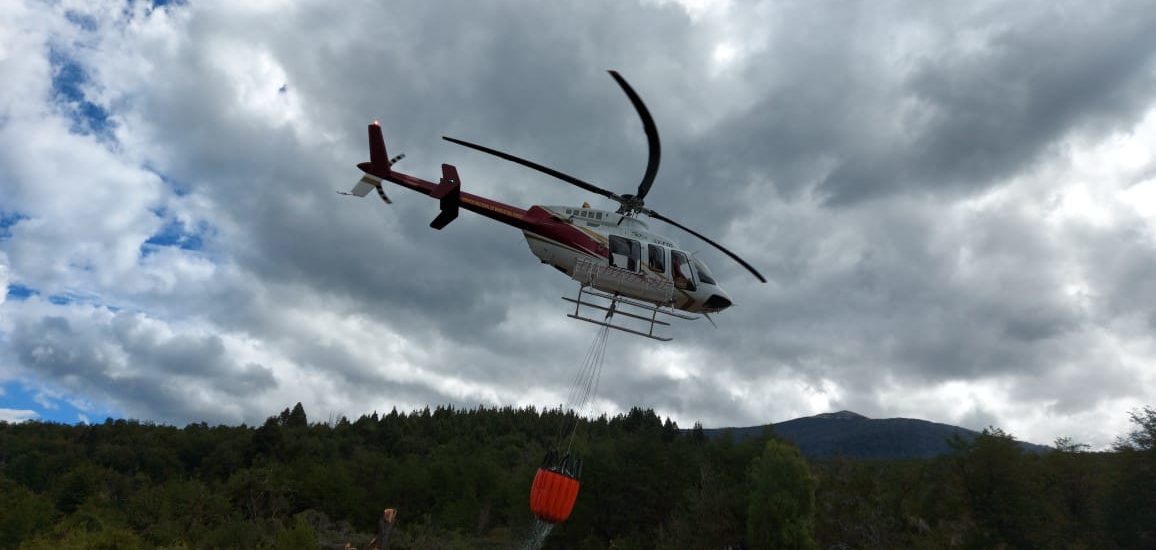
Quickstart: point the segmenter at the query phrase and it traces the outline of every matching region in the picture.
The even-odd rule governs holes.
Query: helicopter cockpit
[[[680,308],[688,311],[714,313],[733,305],[726,293],[721,289],[713,273],[701,259],[675,248],[674,243],[635,227],[630,236],[612,233],[608,235],[607,263],[610,268],[631,273],[648,272],[661,277],[667,277],[677,291],[690,300],[682,299]],[[648,292],[645,288],[633,289],[637,293]],[[650,299],[663,300],[670,298],[661,298],[657,294]]]
[[[689,308],[710,313],[721,311],[731,306],[732,302],[726,294],[719,286],[712,272],[702,260],[693,256],[688,257],[685,253],[671,249],[673,282],[676,288],[685,291],[693,297],[698,304],[698,308]]]

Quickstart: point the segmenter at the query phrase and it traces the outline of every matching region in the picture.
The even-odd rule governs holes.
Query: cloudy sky
[[[466,212],[442,232],[429,229],[437,202],[396,187],[393,205],[338,196],[361,176],[354,164],[367,159],[365,124],[380,119],[391,152],[408,155],[397,169],[436,181],[442,161],[457,165],[465,190],[516,205],[608,203],[539,174],[440,140],[445,134],[497,147],[625,193],[635,188],[645,166],[646,144],[637,116],[606,70],[619,69],[648,104],[662,136],[664,158],[648,205],[726,244],[768,276],[763,285],[725,257],[673,228],[652,226],[702,253],[738,305],[717,317],[717,330],[704,321],[676,323],[667,344],[612,333],[596,412],[650,407],[684,425],[745,426],[847,408],[872,417],[914,417],[978,428],[996,425],[1024,440],[1046,443],[1065,435],[1101,448],[1128,429],[1127,411],[1156,402],[1156,11],[1145,2],[778,2],[623,0],[192,1],[181,3],[70,0],[0,1],[0,294],[0,418],[98,422],[111,415],[167,423],[257,423],[300,400],[313,420],[438,404],[554,406],[562,402],[597,328],[563,316],[576,283],[535,261],[519,232]]]

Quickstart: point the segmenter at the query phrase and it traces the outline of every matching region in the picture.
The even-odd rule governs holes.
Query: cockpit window
[[[676,288],[693,292],[696,288],[691,271],[691,265],[686,256],[679,251],[671,250],[672,277]]]
[[[662,247],[654,244],[648,244],[648,250],[649,268],[656,273],[666,273],[665,251]]]
[[[696,269],[699,280],[703,283],[717,286],[717,283],[714,278],[713,275],[704,263],[697,258],[693,258],[694,265]]]

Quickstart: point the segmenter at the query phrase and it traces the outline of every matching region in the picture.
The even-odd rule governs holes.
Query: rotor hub
[[[630,194],[622,194],[618,200],[620,206],[616,213],[627,216],[631,216],[640,212],[644,211],[644,201],[642,197],[638,197]]]

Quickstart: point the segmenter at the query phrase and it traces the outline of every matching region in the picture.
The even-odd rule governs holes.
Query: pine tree
[[[792,445],[772,439],[768,441],[761,456],[756,458],[750,469],[749,477],[751,486],[749,498],[747,525],[748,546],[758,549],[818,549],[814,537],[815,489],[816,481],[800,451]]]

